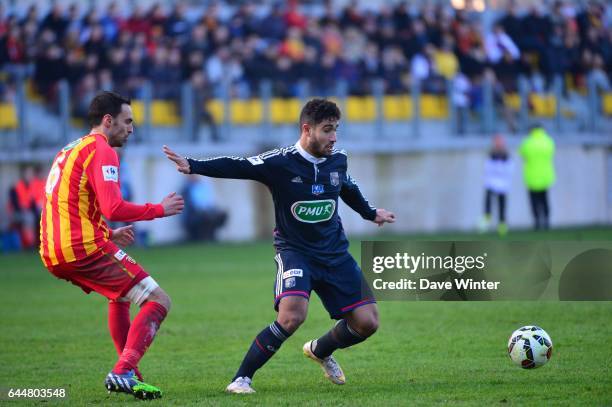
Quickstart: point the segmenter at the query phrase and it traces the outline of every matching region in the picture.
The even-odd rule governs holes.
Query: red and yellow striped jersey
[[[136,205],[122,200],[119,183],[119,162],[117,154],[108,143],[106,137],[100,134],[89,134],[65,146],[56,156],[48,176],[45,188],[45,199],[41,216],[41,236],[40,255],[46,267],[81,260],[99,251],[111,237],[112,232],[102,216],[109,220],[129,222],[140,220],[149,220],[163,216],[163,206],[156,204]]]

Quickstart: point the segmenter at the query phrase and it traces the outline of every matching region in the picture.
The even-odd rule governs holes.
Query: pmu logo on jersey
[[[328,199],[326,200],[300,201],[295,202],[291,207],[291,211],[294,217],[298,220],[305,223],[315,223],[327,221],[333,216],[336,204],[334,200]]]
[[[110,166],[102,166],[103,177],[104,181],[109,181],[118,182],[118,169],[116,166],[112,166],[108,165]]]
[[[315,195],[319,195],[323,193],[324,191],[324,185],[320,184],[313,184],[312,187],[312,194]]]

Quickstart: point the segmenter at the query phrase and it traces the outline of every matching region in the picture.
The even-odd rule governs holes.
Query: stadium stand
[[[529,111],[535,117],[552,118],[557,110],[559,94],[554,92],[554,77],[563,76],[561,97],[584,102],[586,93],[593,89],[601,94],[601,113],[610,116],[610,74],[612,70],[612,35],[609,12],[603,2],[580,3],[560,0],[523,9],[510,0],[506,9],[495,11],[493,24],[482,25],[482,13],[454,9],[444,2],[420,4],[375,2],[376,7],[363,7],[354,0],[337,10],[332,2],[286,3],[254,5],[247,3],[208,2],[203,6],[185,2],[156,3],[146,8],[136,1],[131,9],[111,1],[103,8],[84,9],[78,1],[65,7],[62,2],[52,2],[47,13],[42,2],[20,11],[16,7],[0,10],[0,65],[2,69],[0,100],[11,102],[16,98],[16,77],[26,75],[28,100],[45,103],[49,110],[57,112],[60,80],[67,80],[72,101],[71,115],[83,119],[83,107],[97,89],[111,87],[135,99],[136,121],[144,118],[143,100],[151,96],[151,125],[163,127],[181,125],[181,83],[194,83],[194,75],[204,73],[202,102],[217,123],[227,120],[234,125],[254,125],[266,120],[262,82],[271,82],[269,117],[272,124],[292,123],[302,98],[308,95],[347,96],[345,103],[349,120],[359,122],[376,120],[380,115],[387,120],[408,120],[414,115],[410,91],[419,80],[421,118],[428,120],[448,120],[454,102],[448,102],[454,79],[460,74],[464,79],[462,91],[471,115],[482,115],[486,78],[491,78],[496,108],[516,113],[521,107],[519,77],[525,77]],[[10,107],[3,107],[7,113],[0,121],[2,128],[15,128],[15,116]],[[384,98],[379,108],[375,102],[373,84],[377,78],[382,80]],[[232,98],[228,113],[224,113],[224,97]],[[570,108],[564,108],[564,117],[575,115]],[[150,95],[145,94],[145,83],[151,83]]]

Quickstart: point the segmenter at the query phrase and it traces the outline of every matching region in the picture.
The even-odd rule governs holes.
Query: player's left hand
[[[385,223],[394,223],[396,218],[394,213],[391,212],[381,208],[380,208],[376,210],[376,217],[373,221],[378,224],[379,227],[383,225]]]
[[[113,230],[112,236],[111,240],[117,245],[123,247],[128,246],[134,242],[134,229],[132,224],[127,226],[121,227]]]
[[[168,146],[164,145],[162,150],[167,157],[169,159],[175,163],[178,171],[184,174],[190,174],[191,171],[189,163],[186,158],[180,156],[168,147]]]

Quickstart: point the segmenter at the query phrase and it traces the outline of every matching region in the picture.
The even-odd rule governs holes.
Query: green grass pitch
[[[164,398],[150,403],[161,405],[385,405],[593,405],[612,405],[612,302],[500,302],[478,303],[442,302],[379,302],[381,326],[375,337],[353,348],[335,353],[347,376],[347,385],[337,387],[324,379],[319,367],[302,356],[301,344],[327,331],[332,324],[317,297],[313,296],[307,321],[283,346],[276,356],[254,378],[255,395],[228,395],[223,392],[255,335],[276,317],[271,305],[275,270],[271,243],[191,245],[128,250],[173,298],[173,308],[140,366],[146,380],[163,388]],[[0,386],[6,395],[7,388],[67,388],[67,399],[47,401],[51,404],[124,404],[141,402],[125,395],[107,394],[102,383],[117,358],[106,325],[106,300],[97,294],[84,295],[81,290],[48,274],[36,254],[0,255]],[[525,371],[513,365],[506,354],[506,342],[512,330],[527,324],[539,324],[551,335],[554,345],[553,357],[545,367]],[[546,234],[518,233],[511,236],[516,239],[612,239],[612,229],[552,231]],[[439,239],[482,239],[472,235],[417,236],[416,238]],[[42,405],[40,401],[22,400],[7,405]],[[352,253],[359,256],[359,240],[352,240]]]

